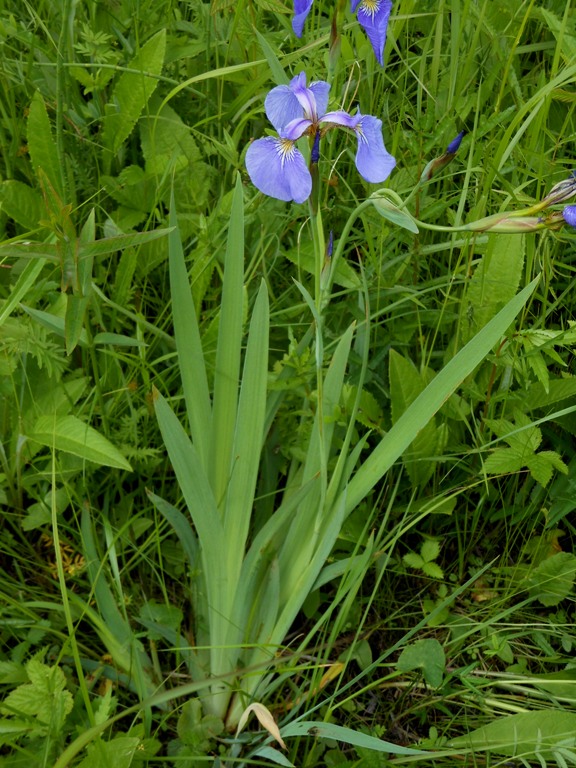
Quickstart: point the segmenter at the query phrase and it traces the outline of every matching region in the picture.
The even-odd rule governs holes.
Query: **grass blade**
[[[370,491],[408,447],[420,431],[462,382],[484,358],[501,338],[530,297],[540,279],[538,276],[516,296],[464,347],[455,356],[438,374],[434,379],[402,415],[351,479],[347,492],[346,508],[348,512],[352,511]]]

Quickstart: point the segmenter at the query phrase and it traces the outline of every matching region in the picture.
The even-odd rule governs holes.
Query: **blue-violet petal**
[[[294,0],[294,16],[292,22],[292,27],[295,34],[299,39],[302,36],[304,25],[313,3],[313,0]]]
[[[359,23],[365,31],[369,39],[374,51],[377,60],[382,67],[383,63],[383,55],[389,18],[392,6],[392,0],[361,0],[358,6],[357,18]]]
[[[246,168],[253,183],[262,193],[280,200],[302,203],[310,196],[312,185],[311,175],[303,156],[291,140],[279,138],[268,137],[254,141],[249,147],[246,154]]]

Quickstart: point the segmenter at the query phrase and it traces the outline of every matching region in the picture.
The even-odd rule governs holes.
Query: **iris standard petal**
[[[316,103],[317,114],[320,118],[326,112],[328,104],[330,84],[324,81],[315,81],[310,84],[309,89],[314,95]]]
[[[357,16],[358,21],[365,31],[369,39],[374,51],[377,60],[382,67],[383,63],[383,55],[388,22],[392,6],[392,0],[359,0]],[[353,2],[353,7],[357,6]]]
[[[354,13],[357,7],[360,2],[360,0],[351,0],[351,12]]]
[[[299,39],[302,36],[304,25],[313,3],[313,0],[294,0],[294,16],[292,22],[292,27],[295,34]]]
[[[384,181],[390,174],[396,164],[396,160],[385,148],[382,133],[382,122],[377,118],[369,115],[359,116],[360,118],[355,129],[358,140],[358,148],[355,161],[357,169],[364,179],[371,183],[379,183]]]
[[[303,117],[303,111],[302,107],[294,93],[291,84],[278,86],[272,89],[265,98],[265,109],[267,117],[274,127],[279,134],[287,124],[296,119]]]
[[[312,181],[310,173],[303,156],[291,140],[279,138],[267,137],[254,141],[249,147],[246,154],[246,168],[253,184],[263,193],[280,200],[301,203],[309,198],[312,187]]]
[[[317,103],[314,92],[309,88],[306,87],[306,77],[304,71],[291,80],[289,86],[300,105],[303,111],[304,116],[312,121],[316,122],[318,115]]]

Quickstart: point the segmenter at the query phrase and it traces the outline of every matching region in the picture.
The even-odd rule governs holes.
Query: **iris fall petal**
[[[281,138],[267,137],[253,142],[249,147],[246,154],[246,168],[253,183],[262,193],[280,200],[301,203],[309,198],[312,186],[312,179],[304,157],[291,141]]]
[[[294,0],[294,16],[292,22],[292,27],[295,34],[299,39],[302,36],[304,25],[313,3],[313,0]]]
[[[357,2],[352,1],[353,10],[357,8],[357,18],[359,23],[365,31],[373,48],[376,58],[381,66],[383,65],[383,55],[389,18],[392,6],[391,0],[361,0]]]

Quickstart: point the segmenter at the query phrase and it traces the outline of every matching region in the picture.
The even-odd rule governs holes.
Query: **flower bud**
[[[510,212],[502,212],[464,225],[463,229],[478,232],[520,233],[536,231],[547,227],[547,221],[543,217],[527,216],[516,216]]]
[[[458,150],[462,141],[464,135],[464,131],[462,131],[451,141],[446,150],[446,154],[454,155]]]
[[[542,201],[542,205],[549,206],[563,202],[576,195],[576,172],[572,172],[569,178],[557,183]]]
[[[430,161],[426,166],[420,177],[420,183],[430,180],[433,176],[450,162],[454,157],[460,146],[465,131],[461,131],[449,144],[445,153],[441,156]]]

